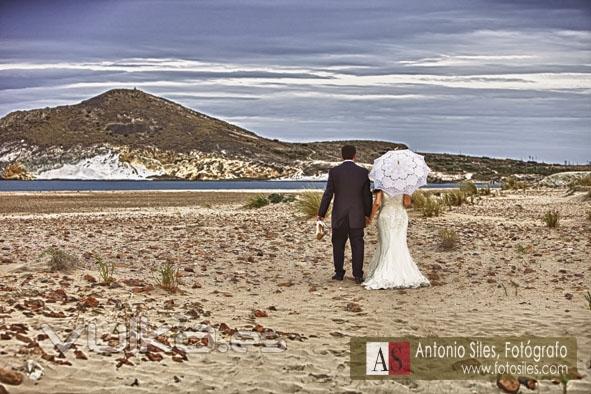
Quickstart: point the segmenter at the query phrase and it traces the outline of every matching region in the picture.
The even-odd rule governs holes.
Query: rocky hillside
[[[263,138],[247,130],[138,90],[118,89],[109,91],[78,104],[26,111],[15,111],[0,119],[0,179],[145,179],[149,178],[190,179],[261,179],[315,177],[324,175],[329,167],[340,160],[339,150],[344,141],[332,142],[291,143]],[[478,179],[489,179],[509,173],[524,162],[435,154],[427,154],[427,161],[434,171],[435,180],[461,179],[471,174]],[[386,150],[406,148],[404,144],[376,141],[350,141],[358,147],[360,163],[370,163]],[[563,166],[537,165],[537,171],[543,174],[571,170]]]

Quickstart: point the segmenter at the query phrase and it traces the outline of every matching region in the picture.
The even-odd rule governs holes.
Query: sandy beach
[[[433,287],[408,290],[366,291],[348,278],[342,282],[330,281],[333,269],[329,236],[318,242],[313,235],[313,222],[300,219],[292,204],[279,203],[252,210],[242,207],[252,193],[176,192],[0,193],[0,367],[21,370],[28,360],[36,361],[45,371],[37,382],[26,376],[20,386],[5,386],[9,393],[56,393],[241,392],[264,393],[284,392],[399,393],[498,393],[495,381],[354,381],[349,378],[349,340],[357,336],[576,336],[578,343],[578,369],[583,378],[570,380],[567,393],[591,393],[591,311],[584,295],[591,287],[591,223],[584,218],[591,205],[566,196],[564,190],[509,192],[455,208],[439,217],[425,218],[410,210],[409,245],[415,260]],[[157,340],[165,346],[180,327],[202,325],[217,328],[216,344],[228,344],[236,329],[259,334],[268,346],[250,346],[245,353],[225,347],[202,353],[164,352],[152,347],[147,354],[135,352],[102,353],[89,349],[84,332],[64,354],[55,349],[42,327],[48,325],[63,341],[75,328],[95,324],[98,338],[117,346],[115,327],[141,315],[151,329],[166,324],[172,328]],[[49,273],[41,254],[53,245],[79,257],[82,265],[69,273]],[[172,294],[156,285],[154,270],[167,260],[179,266],[180,290]],[[454,229],[459,235],[459,248],[448,252],[438,249],[438,231],[444,228]],[[101,285],[95,262],[96,256],[115,264],[113,284]],[[561,213],[560,227],[548,229],[540,219],[548,209],[556,209]],[[374,224],[366,232],[366,267],[377,242]],[[562,386],[542,380],[538,393],[562,393]],[[184,339],[210,346],[197,335]],[[351,273],[349,256],[347,252],[347,276]]]

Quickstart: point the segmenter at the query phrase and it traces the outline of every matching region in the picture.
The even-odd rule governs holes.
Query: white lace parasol
[[[423,157],[407,149],[402,150],[395,150],[389,151],[374,161],[373,167],[368,177],[374,182],[374,188],[382,190],[390,196],[405,194],[410,195],[420,187],[427,183],[427,177],[430,171]]]

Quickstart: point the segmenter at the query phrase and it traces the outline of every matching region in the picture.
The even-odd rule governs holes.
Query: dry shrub
[[[543,217],[543,220],[547,227],[551,228],[555,228],[558,227],[559,222],[559,218],[560,216],[558,211],[556,210],[550,210],[545,213]]]
[[[68,272],[78,267],[80,263],[79,258],[59,248],[52,246],[43,252],[40,257],[50,256],[47,264],[49,269],[53,272]]]
[[[422,209],[423,215],[425,217],[432,217],[439,216],[442,212],[442,206],[440,202],[434,198],[432,197],[428,197],[425,201],[425,202]]]
[[[520,181],[513,177],[507,177],[504,181],[501,187],[503,191],[504,190],[525,190],[528,186],[526,182],[524,182]]]
[[[475,184],[471,181],[464,181],[460,183],[460,191],[464,193],[464,195],[469,196],[470,196],[478,194],[478,190]]]
[[[450,207],[455,206],[460,206],[464,203],[469,201],[467,201],[467,196],[463,191],[459,190],[452,190],[452,191],[444,193],[442,199],[443,197],[443,203],[448,206]]]
[[[458,244],[459,238],[455,230],[446,228],[439,231],[439,236],[440,240],[439,245],[440,249],[445,250],[451,250],[456,248]]]
[[[421,190],[416,190],[412,195],[412,204],[413,208],[422,209],[428,197],[428,194]]]
[[[263,207],[269,204],[270,202],[268,198],[262,195],[257,195],[250,198],[249,199],[245,205],[245,208],[254,209]]]

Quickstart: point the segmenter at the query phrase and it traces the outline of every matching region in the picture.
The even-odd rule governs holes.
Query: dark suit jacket
[[[334,201],[331,220],[333,228],[338,228],[346,225],[350,228],[356,229],[365,227],[365,218],[370,216],[372,204],[372,195],[370,189],[370,182],[368,176],[369,171],[351,161],[346,161],[341,164],[331,169],[329,173],[326,189],[323,195],[318,214],[321,217],[325,217],[334,194]]]

